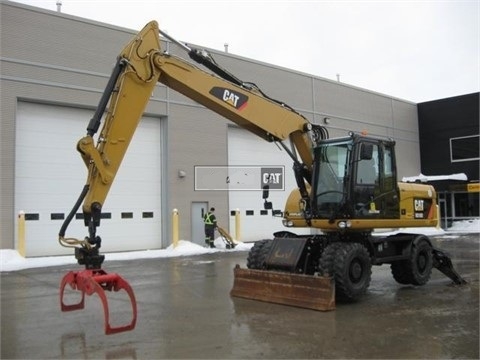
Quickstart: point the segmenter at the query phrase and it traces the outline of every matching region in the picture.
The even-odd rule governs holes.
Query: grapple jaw
[[[137,317],[137,308],[135,296],[133,290],[127,281],[119,275],[115,273],[107,274],[103,269],[87,269],[82,271],[71,271],[63,277],[60,286],[60,296],[61,310],[64,312],[83,309],[85,304],[85,294],[90,295],[97,293],[102,303],[104,312],[105,324],[105,334],[109,335],[122,332],[129,331],[135,328]],[[108,303],[105,291],[113,291],[117,292],[124,289],[130,299],[132,314],[132,318],[129,324],[122,326],[110,326],[110,315]],[[74,290],[81,291],[81,299],[78,303],[70,304],[65,304],[64,299],[65,288],[67,284]]]

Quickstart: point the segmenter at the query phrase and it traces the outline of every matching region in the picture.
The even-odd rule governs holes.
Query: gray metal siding
[[[418,173],[420,165],[417,109],[416,104],[382,94],[369,91],[346,84],[325,79],[287,69],[245,59],[229,54],[213,51],[216,60],[244,81],[251,81],[258,85],[268,96],[283,101],[294,108],[311,121],[318,124],[323,124],[324,118],[328,117],[330,121],[329,128],[331,136],[344,136],[349,131],[361,132],[365,130],[372,135],[392,137],[397,141],[397,154],[400,177]]]
[[[360,132],[365,131],[371,135],[391,137],[397,142],[396,148],[398,171],[400,177],[418,173],[420,164],[419,157],[418,119],[416,113],[416,104],[396,99],[383,95],[369,92],[339,83],[315,80],[315,114],[317,123],[323,123],[323,118],[328,117],[330,122],[327,126],[330,130],[330,136],[343,136],[348,131]]]
[[[1,153],[0,248],[13,248],[16,219],[14,212],[15,126],[15,111],[18,101],[29,101],[51,104],[60,104],[92,110],[92,115],[110,75],[112,67],[119,51],[135,32],[112,27],[67,15],[47,11],[15,3],[1,2],[1,9],[1,88],[1,118],[0,147]],[[166,87],[159,85],[155,90],[146,111],[151,116],[161,118],[167,115]],[[65,203],[66,208],[74,205]],[[89,120],[85,118],[85,128]],[[74,143],[71,151],[75,151]],[[85,134],[78,134],[79,138]]]
[[[190,234],[191,228],[190,219],[191,201],[205,201],[216,208],[217,218],[220,224],[228,225],[228,199],[226,191],[194,191],[194,167],[198,165],[219,165],[223,166],[227,164],[227,136],[226,132],[227,126],[226,120],[209,110],[199,106],[186,106],[171,104],[168,121],[168,181],[170,201],[170,209],[177,208],[180,214],[180,238],[190,239],[192,235]],[[186,171],[186,178],[178,178],[178,170]]]
[[[1,102],[0,151],[1,155],[0,248],[12,248],[15,222],[14,206],[15,126],[15,110],[18,99],[92,109],[92,113],[99,100],[118,53],[139,29],[130,30],[20,4],[2,1],[1,5]],[[243,80],[256,83],[266,94],[295,108],[313,122],[322,124],[324,116],[332,119],[329,128],[332,136],[345,135],[348,130],[360,131],[367,129],[371,134],[393,136],[398,142],[397,157],[401,176],[419,173],[418,131],[416,105],[402,100],[291,70],[212,50],[216,61]],[[170,212],[176,207],[181,215],[180,238],[190,239],[190,207],[192,201],[207,201],[216,207],[220,224],[228,224],[228,197],[226,191],[194,192],[193,175],[194,165],[227,165],[227,121],[163,85],[157,85],[145,113],[162,120],[167,157],[163,163],[164,229],[168,229],[167,245],[171,237]],[[163,43],[165,49],[186,58],[186,54],[173,44]],[[178,179],[178,170],[186,170],[187,178]]]

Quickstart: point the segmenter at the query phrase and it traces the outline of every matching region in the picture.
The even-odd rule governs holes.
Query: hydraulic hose
[[[83,188],[81,193],[74,206],[68,215],[63,223],[59,233],[59,238],[64,238],[67,229],[71,221],[77,212],[84,199],[86,195],[89,190],[89,186],[87,183]]]

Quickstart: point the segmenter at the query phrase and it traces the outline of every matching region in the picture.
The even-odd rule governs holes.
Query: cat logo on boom
[[[220,87],[213,87],[209,93],[219,99],[223,101],[240,111],[247,105],[248,99],[246,95],[239,93],[231,89],[224,88]]]

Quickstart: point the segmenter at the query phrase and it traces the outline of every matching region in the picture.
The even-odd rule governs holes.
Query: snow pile
[[[430,176],[424,175],[420,173],[418,176],[406,177],[402,177],[402,182],[424,182],[422,183],[433,181],[449,180],[468,181],[467,175],[463,173],[459,173],[448,175],[438,175]]]
[[[399,233],[405,233],[422,234],[427,236],[431,236],[442,235],[446,233],[446,231],[440,228],[432,227],[413,227],[409,228],[387,229],[379,229],[374,231],[373,234],[375,236],[386,236],[393,235]]]
[[[248,251],[253,245],[253,243],[247,243],[239,242],[234,249],[227,249],[225,244],[219,237],[215,241],[216,248],[207,248],[185,240],[180,240],[175,248],[172,243],[167,249],[154,250],[136,251],[116,253],[105,253],[105,261],[159,258],[199,255],[219,252]],[[67,265],[76,265],[77,261],[73,255],[63,256],[36,257],[32,258],[24,258],[15,250],[5,249],[0,251],[0,272],[22,270],[22,269],[43,267]]]
[[[57,256],[37,258],[23,258],[16,250],[6,249],[2,249],[0,252],[0,272],[5,271],[12,271],[30,268],[44,267],[65,265],[70,264],[76,264],[75,256]]]
[[[447,231],[449,232],[466,233],[480,233],[480,219],[470,219],[472,220],[457,221],[453,222],[452,226],[448,227]]]
[[[427,236],[431,236],[442,235],[452,233],[480,233],[480,219],[472,219],[470,220],[456,221],[449,227],[445,230],[441,228],[433,227],[404,228],[394,229],[387,229],[383,230],[381,229],[374,231],[374,235],[382,235],[380,236],[390,235],[398,233],[409,233],[422,234]]]

